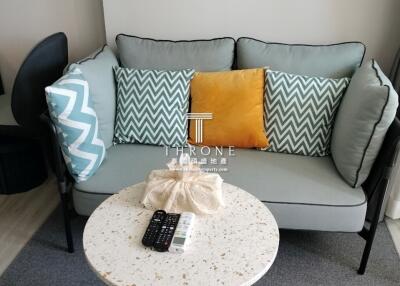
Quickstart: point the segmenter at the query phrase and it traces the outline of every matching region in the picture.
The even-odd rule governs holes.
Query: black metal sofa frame
[[[374,239],[382,208],[387,190],[393,167],[399,152],[400,130],[400,120],[396,117],[388,130],[376,160],[368,177],[362,186],[367,198],[367,213],[363,229],[358,233],[366,242],[358,272],[360,274],[365,273],[366,268],[369,256]],[[72,206],[72,189],[74,185],[74,181],[68,172],[58,144],[56,129],[49,117],[45,102],[42,98],[38,106],[35,106],[35,112],[42,111],[40,117],[41,121],[45,123],[49,136],[48,144],[50,155],[50,164],[54,171],[57,181],[57,185],[61,200],[67,245],[67,249],[70,253],[74,252],[74,247],[70,219],[74,210]],[[66,36],[62,33],[57,33],[54,37],[56,41],[62,42],[64,62],[63,65],[66,65],[67,50]]]
[[[377,158],[367,179],[362,186],[367,198],[367,213],[364,228],[358,233],[366,242],[358,272],[360,274],[364,274],[365,272],[369,256],[377,228],[382,207],[394,164],[398,155],[400,146],[400,120],[395,118],[386,135]],[[71,191],[73,187],[73,180],[67,170],[60,150],[58,146],[57,136],[55,127],[47,115],[48,114],[44,114],[40,117],[45,121],[52,132],[51,141],[55,169],[55,173],[57,178],[58,190],[60,194],[63,213],[68,252],[73,252],[74,250],[70,219],[72,209]]]

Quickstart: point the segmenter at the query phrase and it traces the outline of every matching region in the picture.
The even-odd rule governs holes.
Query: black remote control
[[[149,247],[153,247],[153,246],[155,242],[162,225],[167,215],[167,213],[163,210],[158,210],[154,212],[154,213],[147,228],[142,240],[142,244],[145,246]]]
[[[167,214],[161,226],[161,228],[158,234],[153,246],[155,250],[161,252],[168,251],[168,249],[172,241],[172,239],[180,217],[180,214],[176,214],[170,213],[168,214]]]

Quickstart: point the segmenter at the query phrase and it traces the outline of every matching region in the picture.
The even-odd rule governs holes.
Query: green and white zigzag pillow
[[[325,156],[329,154],[331,136],[335,115],[343,95],[350,81],[350,78],[333,79],[318,77],[314,77],[295,75],[277,71],[266,70],[265,100],[264,103],[264,117],[265,127],[270,146],[262,150],[277,152],[310,156]]]
[[[138,70],[118,67],[114,67],[114,71],[117,84],[117,111],[114,138],[114,142],[119,144],[124,143],[138,143],[178,147],[186,145],[187,141],[187,115],[189,104],[189,95],[190,83],[195,71],[191,69],[176,71],[146,70]]]

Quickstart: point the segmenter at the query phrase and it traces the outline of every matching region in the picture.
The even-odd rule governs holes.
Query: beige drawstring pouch
[[[220,207],[224,205],[222,195],[222,179],[219,174],[213,173],[207,173],[202,171],[199,165],[190,162],[190,158],[188,154],[182,154],[179,160],[174,159],[167,164],[168,169],[162,170],[155,170],[151,171],[147,178],[146,183],[145,190],[143,195],[142,202],[147,209],[162,209],[168,212],[180,213],[186,211],[193,212],[200,215],[205,214],[212,214],[218,211]]]

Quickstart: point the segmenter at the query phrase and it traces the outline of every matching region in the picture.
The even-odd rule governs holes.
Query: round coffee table
[[[279,241],[279,232],[275,219],[265,205],[253,196],[237,187],[224,183],[223,192],[225,206],[218,214],[210,216],[196,216],[191,238],[185,252],[181,255],[167,252],[160,253],[144,247],[141,243],[142,238],[153,212],[144,208],[139,201],[144,190],[144,182],[122,190],[119,194],[113,195],[101,204],[93,213],[88,220],[83,235],[83,243],[85,255],[93,271],[108,285],[251,285],[261,278],[271,266],[277,254]]]

